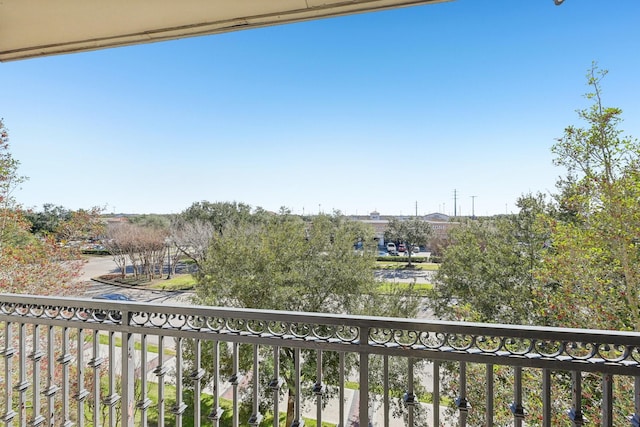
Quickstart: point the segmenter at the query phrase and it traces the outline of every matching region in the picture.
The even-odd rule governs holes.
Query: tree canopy
[[[82,263],[74,250],[58,246],[54,238],[36,238],[30,231],[32,225],[21,208],[14,199],[13,191],[27,179],[18,174],[19,161],[14,159],[9,149],[9,134],[0,118],[0,292],[12,293],[49,294],[64,295],[70,293],[76,286],[75,277],[79,274]]]
[[[519,214],[465,223],[452,231],[450,245],[445,251],[430,303],[431,308],[441,317],[488,322],[515,323],[615,330],[640,330],[640,151],[638,141],[623,134],[620,128],[622,110],[603,106],[601,81],[608,74],[593,64],[587,75],[589,108],[579,110],[578,115],[584,126],[567,126],[552,148],[555,163],[567,172],[557,182],[558,194],[554,194],[548,203],[542,195],[522,197],[519,201]],[[601,378],[585,373],[582,379],[582,411],[594,425],[600,422]],[[527,404],[530,414],[541,411],[541,401],[535,390],[540,381],[533,372],[525,381],[531,383]],[[622,391],[615,399],[614,425],[626,424],[625,409],[633,406]],[[566,394],[572,385],[567,377],[559,374],[553,384],[553,395]],[[484,380],[484,371],[471,365],[467,373],[472,382]],[[552,425],[571,425],[563,411],[556,410]],[[512,413],[496,411],[494,423],[509,423]],[[469,399],[481,404],[484,390],[469,390]],[[470,413],[469,423],[482,424],[482,409]],[[495,388],[496,400],[508,399],[512,391]],[[621,378],[616,385],[618,390],[632,389],[633,383]],[[496,369],[496,378],[511,376],[509,372]],[[532,417],[527,424],[536,425],[536,419]]]
[[[354,252],[353,245],[359,239],[373,242],[373,232],[361,223],[348,221],[341,217],[316,216],[310,224],[293,215],[278,215],[264,222],[253,224],[227,224],[221,236],[211,240],[207,260],[203,263],[196,288],[198,301],[208,305],[216,305],[299,311],[354,313],[363,312],[364,307],[361,300],[353,297],[375,293],[375,285],[373,272],[376,252],[371,245],[364,252]]]
[[[433,229],[429,223],[417,217],[413,217],[406,220],[402,220],[395,218],[391,219],[385,232],[385,240],[403,243],[406,245],[408,260],[408,264],[411,265],[412,248],[416,246],[426,246],[433,233]]]
[[[336,313],[415,316],[418,301],[409,294],[388,296],[379,294],[374,275],[375,258],[377,253],[373,229],[363,223],[349,220],[342,216],[317,215],[308,222],[283,210],[281,214],[265,216],[262,220],[227,224],[219,236],[211,240],[208,253],[197,276],[196,299],[198,304],[279,310]],[[280,373],[285,380],[289,396],[287,425],[291,424],[297,391],[293,373],[294,353],[282,348]],[[337,354],[328,352],[323,355],[325,368],[324,379],[328,384],[336,384],[338,379]],[[303,388],[314,383],[316,358],[305,354],[302,358]],[[270,365],[265,363],[260,378],[271,379]],[[362,250],[354,250],[354,242],[364,242]],[[270,358],[273,351],[268,351],[261,357]],[[271,399],[268,394],[262,399]]]

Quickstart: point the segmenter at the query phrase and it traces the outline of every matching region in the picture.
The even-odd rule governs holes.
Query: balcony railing
[[[510,405],[513,425],[522,426],[527,416],[535,417],[542,426],[551,426],[552,408],[561,397],[552,395],[552,378],[562,371],[571,382],[568,417],[573,425],[583,425],[582,380],[584,373],[596,374],[600,379],[601,425],[612,427],[614,402],[621,391],[613,389],[614,377],[625,377],[635,386],[624,398],[631,402],[627,423],[638,426],[640,383],[640,334],[636,333],[355,316],[187,306],[171,306],[142,303],[0,294],[0,354],[5,361],[0,384],[0,419],[7,425],[81,425],[149,425],[149,414],[153,411],[155,425],[164,425],[170,415],[172,424],[182,426],[184,413],[189,409],[197,426],[203,417],[209,425],[219,425],[222,413],[220,396],[227,385],[233,425],[258,425],[261,419],[260,390],[274,395],[270,412],[277,415],[283,410],[279,395],[282,386],[278,359],[283,349],[294,355],[293,379],[297,390],[301,390],[301,359],[317,357],[317,372],[312,397],[317,401],[313,416],[319,425],[331,417],[339,425],[418,425],[414,415],[418,402],[414,384],[428,382],[432,392],[427,425],[466,424],[471,403],[485,408],[484,425],[492,425],[497,406]],[[389,359],[405,359],[404,418],[395,420],[391,405]],[[523,399],[528,390],[523,385],[523,372],[538,371],[542,413],[526,414]],[[337,404],[327,406],[323,361],[331,355],[338,359]],[[484,402],[469,402],[468,390],[467,371],[469,366],[485,367]],[[512,392],[511,402],[494,402],[495,366],[509,367]],[[346,395],[349,373],[344,360],[356,356],[358,393],[350,415]],[[453,374],[457,390],[455,402],[440,396],[445,362],[448,373]],[[243,383],[244,377],[253,412],[247,420],[239,417]],[[252,367],[246,372],[240,372],[241,344],[249,344]],[[301,393],[295,393],[294,426],[304,425]],[[371,383],[372,358],[381,358],[382,384]],[[259,363],[273,363],[273,378],[259,382]],[[206,393],[213,397],[213,410],[202,415],[201,401]],[[445,422],[442,407],[457,407],[457,416]],[[184,369],[185,346],[188,342],[192,359],[188,373]],[[432,375],[427,377],[416,365],[425,360]],[[212,354],[203,355],[203,344],[213,343]],[[176,398],[168,402],[167,386],[173,386]],[[185,403],[186,382],[189,388],[191,406]],[[378,416],[374,418],[372,409],[378,404]],[[222,372],[231,372],[231,377],[222,378]],[[274,359],[264,358],[265,349]],[[223,342],[227,357],[220,353]]]

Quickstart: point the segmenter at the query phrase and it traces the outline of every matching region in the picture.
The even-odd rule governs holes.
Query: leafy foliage
[[[601,329],[640,331],[640,196],[640,144],[620,131],[621,109],[603,107],[601,81],[607,73],[593,64],[587,75],[587,83],[593,90],[585,96],[593,103],[590,108],[577,111],[587,127],[568,126],[552,149],[555,164],[566,168],[566,176],[558,181],[559,194],[554,196],[555,205],[548,204],[540,196],[520,198],[520,213],[513,217],[499,217],[488,221],[468,223],[452,231],[451,245],[446,250],[433,293],[432,308],[441,317],[489,322],[518,323]],[[553,425],[568,426],[573,424],[565,415],[571,404],[571,379],[566,373],[553,372]],[[600,423],[602,378],[585,372],[582,379],[582,410],[591,423]],[[632,378],[617,377],[613,426],[627,424],[626,415],[633,412],[632,389]],[[524,404],[530,415],[542,412],[539,391],[541,371],[524,371],[524,390],[528,391]],[[468,421],[474,425],[482,425],[484,390],[472,386],[467,393],[475,408]],[[512,391],[503,387],[512,372],[495,366],[495,401],[509,401]],[[468,365],[469,384],[482,384],[487,366]],[[510,413],[496,411],[494,425],[506,425],[512,422]],[[444,387],[455,394],[455,374]],[[527,425],[539,425],[541,420],[534,415],[527,418]]]
[[[586,78],[592,90],[586,97],[594,102],[590,108],[578,111],[578,116],[588,124],[586,128],[566,127],[564,134],[552,148],[556,164],[566,167],[569,176],[557,183],[561,192],[558,198],[564,217],[560,220],[546,218],[552,233],[552,246],[547,253],[538,275],[540,279],[553,285],[553,291],[538,296],[550,300],[545,315],[550,323],[572,326],[590,325],[602,329],[640,330],[640,253],[638,246],[640,235],[640,145],[637,140],[623,136],[619,126],[621,122],[621,109],[603,107],[601,81],[607,73],[593,64]]]
[[[218,237],[212,239],[207,256],[197,277],[196,300],[199,304],[294,311],[414,316],[417,310],[417,301],[408,290],[398,291],[405,293],[388,296],[378,295],[374,272],[377,248],[373,239],[373,230],[362,223],[347,220],[341,216],[318,215],[308,222],[283,210],[279,215],[264,216],[262,220],[227,224]],[[280,373],[285,380],[288,393],[288,413],[287,426],[291,424],[296,394],[311,396],[310,388],[315,381],[317,357],[314,352],[304,351],[301,357],[303,390],[297,390],[293,374],[295,353],[290,349],[280,349]],[[338,382],[338,354],[334,352],[322,352],[323,380],[330,385]],[[251,348],[243,346],[239,349],[241,356],[241,367],[251,370]],[[260,363],[260,378],[268,382],[273,374],[273,363]],[[261,349],[263,358],[268,359],[273,356],[271,349]],[[354,242],[364,242],[362,250],[354,251]],[[265,394],[260,401],[266,404],[272,397]],[[349,367],[355,363],[350,354],[346,362]],[[209,348],[203,351],[205,359],[212,352]],[[229,348],[221,353],[230,358]],[[336,388],[330,388],[330,393],[336,393]],[[261,390],[269,390],[265,383]],[[203,366],[212,366],[203,361]]]
[[[79,273],[82,263],[75,252],[57,245],[54,239],[47,238],[37,239],[30,232],[31,224],[13,198],[13,191],[26,179],[18,174],[19,162],[13,158],[9,148],[9,139],[7,131],[2,120],[0,120],[0,292],[8,293],[49,294],[63,295],[71,292],[77,285],[74,279]]]
[[[514,323],[533,323],[534,291],[537,285],[532,272],[539,265],[547,235],[545,231],[538,228],[536,218],[547,208],[543,196],[528,195],[520,198],[517,205],[521,208],[519,215],[465,222],[450,232],[450,245],[445,252],[442,264],[436,275],[436,282],[430,296],[428,305],[439,318],[485,322]]]
[[[414,217],[407,220],[401,220],[394,218],[389,222],[387,230],[385,232],[385,240],[405,243],[407,252],[408,264],[411,265],[411,255],[413,246],[426,246],[433,233],[433,229],[429,223],[418,218]]]

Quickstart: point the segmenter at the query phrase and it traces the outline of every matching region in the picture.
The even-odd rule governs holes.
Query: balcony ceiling
[[[233,31],[336,16],[416,5],[438,3],[450,0],[179,0],[55,0],[0,0],[0,61],[4,61],[83,51]]]

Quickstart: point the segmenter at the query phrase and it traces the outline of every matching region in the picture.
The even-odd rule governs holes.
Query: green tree
[[[75,278],[79,274],[82,263],[74,252],[58,246],[54,240],[49,238],[37,239],[30,232],[31,224],[25,217],[24,213],[13,197],[13,191],[27,179],[18,174],[19,161],[14,159],[9,149],[9,136],[2,120],[0,120],[0,292],[11,293],[47,294],[66,295],[78,287]]]
[[[578,111],[579,118],[586,122],[586,127],[568,126],[552,148],[556,165],[566,167],[566,176],[559,180],[555,206],[541,204],[530,198],[521,207],[519,218],[497,218],[490,224],[467,225],[452,232],[452,245],[447,249],[433,294],[432,307],[439,315],[489,322],[511,322],[570,327],[640,331],[640,204],[640,144],[620,131],[621,109],[603,107],[601,81],[607,73],[593,64],[587,75],[587,82],[592,90],[586,97],[594,103],[589,108]],[[600,424],[601,379],[586,373],[583,378],[583,412],[592,424]],[[633,383],[620,378],[617,382],[613,425],[628,423],[624,416],[634,403],[627,401],[625,391],[633,389]],[[566,395],[572,385],[564,373],[555,373],[552,395]],[[530,391],[526,408],[529,413],[539,413],[541,403],[535,386],[524,386]],[[552,425],[569,426],[572,422],[556,407]],[[480,383],[484,373],[471,366],[467,376]],[[468,391],[477,405],[483,401],[483,389]],[[523,381],[539,384],[538,372],[527,372]],[[481,410],[472,412],[469,420],[474,424],[482,425]],[[508,399],[508,389],[503,396],[495,396],[496,400]],[[495,370],[496,378],[510,374]],[[536,420],[530,417],[527,424],[536,425]],[[499,415],[507,422],[509,413]]]
[[[51,203],[45,203],[40,211],[32,210],[25,212],[25,217],[32,223],[31,232],[37,235],[46,235],[53,234],[62,222],[70,219],[71,213],[70,211],[62,206],[57,206]]]
[[[291,215],[284,210],[280,215],[270,216],[268,220],[252,223],[227,224],[220,237],[211,240],[209,252],[202,264],[196,287],[196,303],[208,305],[309,312],[398,314],[402,310],[405,315],[414,316],[417,310],[417,303],[410,304],[410,298],[395,300],[378,295],[374,272],[376,250],[373,230],[364,224],[348,220],[341,216],[320,215],[312,218],[312,222],[305,222],[299,217]],[[289,349],[281,349],[281,372],[286,382],[288,393],[288,410],[287,425],[291,425],[296,395],[303,392],[296,389],[293,374],[294,353]],[[326,381],[337,383],[337,354],[328,351],[324,356]],[[316,358],[305,354],[302,358],[303,383],[308,384],[314,380]],[[364,250],[354,251],[354,242],[365,241]],[[270,378],[270,372],[264,372],[260,378]],[[268,363],[263,363],[261,369],[271,369]],[[263,357],[270,358],[270,352]],[[262,398],[268,401],[269,395]]]
[[[9,149],[9,134],[2,119],[0,119],[0,251],[6,245],[11,243],[11,241],[20,237],[23,228],[22,215],[16,216],[16,205],[13,193],[27,178],[18,174],[18,170],[20,162],[13,157]]]
[[[444,253],[442,263],[436,275],[435,284],[429,295],[428,304],[437,317],[455,320],[508,323],[531,323],[535,314],[533,294],[537,283],[534,277],[534,271],[540,263],[548,233],[539,227],[537,219],[548,207],[544,197],[540,194],[522,196],[517,203],[520,208],[519,214],[466,222],[450,231],[450,243]]]
[[[566,167],[567,177],[559,180],[559,203],[566,215],[561,220],[547,219],[552,231],[552,243],[538,276],[554,290],[541,295],[550,302],[545,313],[550,322],[568,326],[590,325],[597,328],[640,331],[640,254],[638,244],[640,237],[640,146],[637,140],[627,136],[619,128],[622,120],[620,108],[603,107],[601,81],[608,74],[594,63],[586,76],[592,91],[585,96],[592,101],[591,107],[578,111],[579,118],[586,122],[586,127],[568,126],[552,149],[555,165]],[[580,307],[570,311],[567,307]]]
[[[433,229],[429,223],[416,217],[406,220],[401,220],[394,218],[389,222],[387,230],[385,232],[385,240],[400,242],[405,243],[408,257],[408,265],[412,267],[411,255],[414,246],[426,246],[433,233]]]
[[[161,230],[167,230],[169,229],[174,215],[145,214],[140,215],[135,215],[128,217],[129,223],[142,227],[151,228]]]
[[[192,222],[198,220],[203,222],[212,224],[218,233],[222,233],[226,226],[230,223],[237,224],[245,222],[250,222],[252,219],[252,209],[250,205],[244,203],[234,202],[214,202],[203,201],[194,203],[188,208],[179,214],[180,219],[186,222]]]

